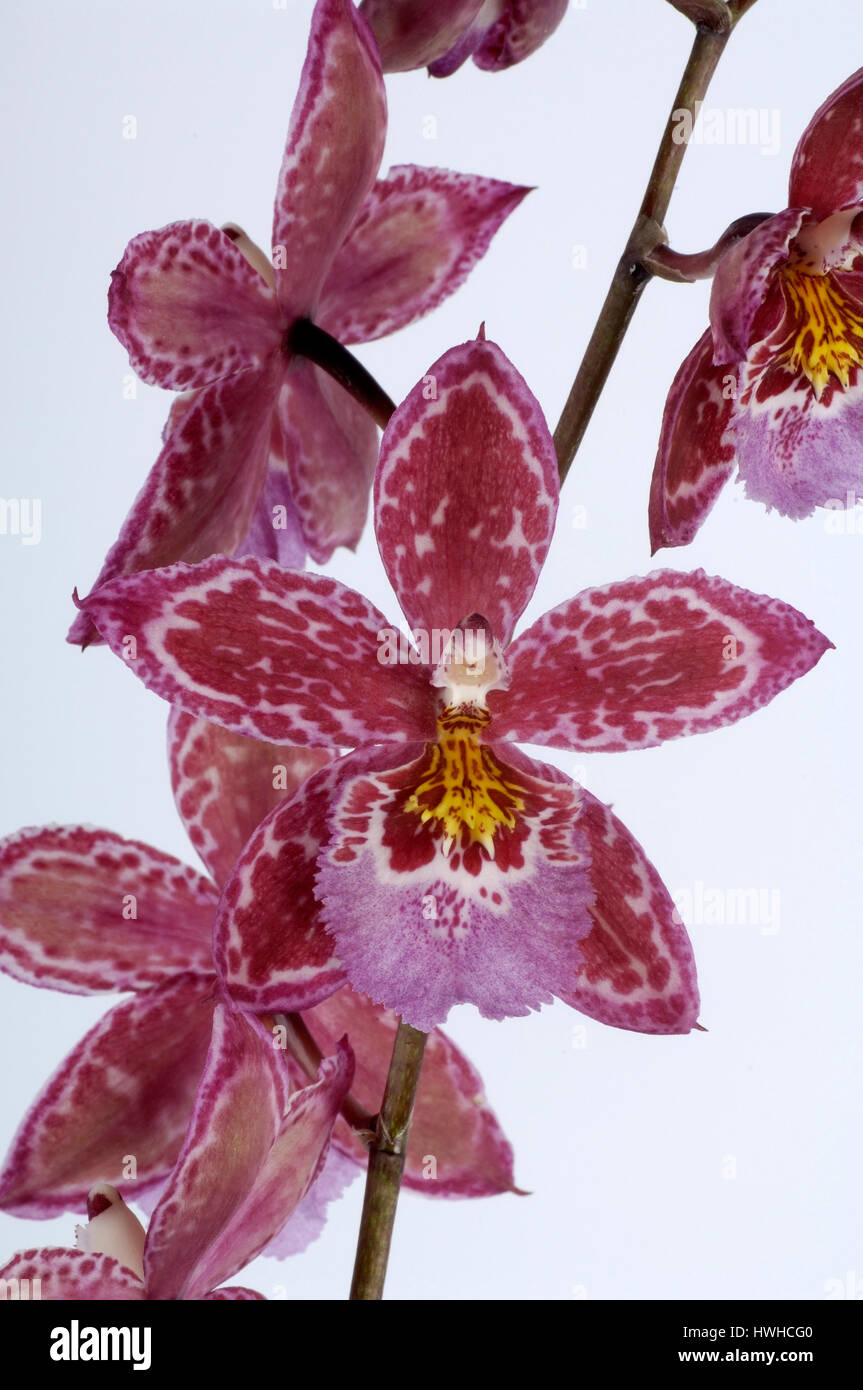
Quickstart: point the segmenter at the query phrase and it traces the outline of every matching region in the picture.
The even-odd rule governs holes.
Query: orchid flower
[[[697,1019],[697,994],[691,948],[669,895],[638,844],[610,810],[555,769],[533,762],[513,746],[517,740],[579,751],[643,748],[733,722],[759,708],[815,664],[830,643],[795,609],[703,574],[666,571],[584,592],[541,618],[508,647],[514,626],[531,597],[553,533],[559,484],[552,440],[538,403],[500,348],[479,339],[445,353],[399,407],[385,431],[375,485],[375,527],[384,565],[418,645],[393,658],[392,629],[368,600],[329,577],[284,570],[271,561],[221,558],[118,579],[91,596],[83,606],[111,646],[149,688],[199,716],[256,737],[356,749],[311,777],[254,832],[225,887],[215,931],[216,964],[233,999],[250,1009],[307,1007],[347,981],[425,1032],[462,1001],[493,1018],[524,1014],[557,996],[601,1021],[649,1032],[689,1031]]]
[[[458,69],[470,57],[481,70],[500,71],[522,61],[536,51],[557,28],[567,8],[568,0],[438,0],[431,6],[424,0],[363,0],[359,9],[371,26],[380,47],[384,72],[403,71],[427,66],[431,75],[444,78]]]
[[[213,970],[212,933],[221,886],[254,828],[312,771],[329,763],[330,750],[280,747],[229,733],[174,709],[169,720],[169,760],[177,809],[212,878],[203,877],[167,854],[108,832],[79,826],[28,829],[0,843],[0,969],[29,984],[76,993],[132,991],[132,997],[115,1005],[64,1059],[20,1125],[0,1176],[0,1208],[23,1217],[40,1218],[83,1207],[88,1189],[99,1179],[126,1185],[134,1162],[135,1200],[148,1200],[170,1174],[183,1142],[208,1048],[218,983]],[[428,1196],[477,1196],[515,1190],[511,1149],[483,1095],[483,1083],[472,1065],[445,1035],[437,1032],[429,1043],[426,1071],[417,1102],[414,1149],[408,1161],[406,1184]],[[397,1021],[345,987],[303,1016],[319,1054],[331,1054],[346,1033],[358,1058],[353,1095],[372,1115],[380,1104]],[[333,1152],[347,1159],[340,1176],[354,1176],[367,1157],[361,1140],[344,1118],[338,1118]],[[286,1031],[285,1054],[294,1085],[306,1086],[319,1058],[295,1060],[291,1030]],[[321,1220],[306,1210],[307,1239],[298,1238],[296,1216],[273,1253],[292,1253],[314,1235]],[[432,1182],[421,1156],[434,1154],[437,1172]],[[317,1202],[327,1184],[317,1183],[310,1197]]]
[[[679,369],[666,404],[650,499],[650,532],[653,549],[690,543],[736,465],[748,496],[795,520],[810,515],[817,506],[840,507],[863,490],[863,69],[859,70],[820,106],[797,146],[791,166],[788,209],[762,222],[723,256],[715,273],[710,302],[710,327]]]
[[[301,566],[307,549],[315,561],[325,562],[337,545],[355,546],[364,525],[378,442],[376,423],[346,391],[292,346],[295,325],[309,319],[343,343],[361,343],[395,331],[429,312],[462,284],[497,230],[529,190],[496,180],[407,165],[376,181],[386,133],[386,103],[378,51],[368,27],[349,0],[318,0],[277,187],[272,234],[273,262],[236,227],[221,231],[204,220],[180,221],[133,238],[112,277],[108,319],[138,375],[149,384],[183,392],[170,413],[160,454],[97,578],[97,586],[118,575],[220,553],[256,553]],[[86,645],[98,635],[80,615],[68,639]]]
[[[79,1249],[49,1248],[23,1251],[0,1270],[0,1278],[41,1279],[41,1298],[52,1300],[161,1300],[260,1299],[263,1295],[242,1287],[218,1288],[262,1251],[293,1214],[321,1171],[339,1109],[350,1088],[354,1059],[346,1041],[322,1064],[318,1081],[289,1096],[286,1068],[261,1023],[219,1005],[213,1016],[212,1037],[185,1140],[175,1168],[154,1211],[146,1232],[112,1185],[98,1184],[88,1195],[89,1226],[79,1232]]]

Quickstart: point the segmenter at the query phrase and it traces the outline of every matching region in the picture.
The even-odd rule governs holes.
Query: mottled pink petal
[[[708,329],[679,369],[666,401],[650,494],[649,517],[651,554],[663,547],[690,544],[706,517],[734,468],[734,445],[726,436],[737,386],[736,374],[729,375],[729,366],[713,366],[713,335]]]
[[[386,651],[377,634],[387,631],[385,618],[363,597],[329,577],[283,570],[273,563],[249,557],[239,562],[217,557],[196,566],[178,565],[117,580],[90,595],[83,605],[107,641],[146,685],[166,700],[235,732],[279,743],[334,745],[386,739],[422,738],[435,726],[428,669],[384,664],[378,657]],[[134,657],[125,641],[135,638]]]
[[[386,179],[378,180],[327,276],[317,318],[322,327],[347,344],[368,341],[393,332],[430,312],[464,282],[476,262],[484,256],[495,232],[531,189],[493,179],[406,164],[392,169]]]
[[[267,479],[268,442],[277,387],[274,378],[266,372],[247,372],[219,382],[175,403],[168,424],[163,448],[102,566],[94,590],[120,575],[165,567],[178,561],[196,562],[216,553],[230,553],[247,537]],[[102,640],[89,618],[80,613],[67,640],[85,645]]]
[[[579,824],[590,846],[590,873],[596,896],[590,911],[595,926],[580,944],[584,959],[574,988],[559,997],[586,1015],[613,1026],[651,1034],[688,1033],[697,1021],[699,999],[692,947],[667,888],[633,836],[608,807],[583,791],[583,811]]]
[[[691,573],[664,570],[584,592],[545,614],[515,642],[507,655],[512,676],[510,689],[489,694],[495,737],[576,750],[607,751],[650,747],[675,737],[719,728],[757,710],[815,665],[831,643],[801,613],[778,599],[757,595],[699,570]]]
[[[63,1247],[45,1247],[20,1251],[0,1269],[0,1280],[19,1280],[19,1295],[21,1282],[27,1281],[27,1298],[54,1301],[132,1301],[144,1299],[144,1286],[131,1270],[126,1269],[111,1257]],[[36,1279],[40,1281],[38,1295],[34,1291]]]
[[[267,1301],[265,1295],[251,1289],[241,1286],[226,1286],[215,1291],[204,1295],[201,1301],[221,1301],[225,1300],[238,1301]]]
[[[333,940],[324,930],[313,888],[317,857],[328,838],[328,814],[342,779],[353,770],[351,758],[339,760],[304,782],[292,798],[275,809],[251,836],[225,886],[214,927],[214,949],[217,971],[234,1002],[260,1013],[276,1010],[293,1011],[307,1009],[340,987],[345,977],[333,953]]]
[[[577,828],[578,798],[575,790],[510,769],[506,747],[489,749],[501,787],[519,809],[511,829],[499,827],[494,836],[494,858],[465,832],[446,853],[435,820],[426,820],[408,805],[429,770],[429,752],[405,764],[405,749],[388,749],[388,771],[379,756],[374,771],[360,772],[345,783],[332,814],[332,837],[321,857],[316,889],[339,957],[352,985],[426,1033],[443,1020],[455,1003],[472,1002],[485,1017],[520,1016],[548,1001],[574,977],[581,960],[579,940],[590,928],[586,843]],[[352,756],[359,766],[366,750]]]
[[[356,547],[366,522],[372,480],[378,456],[378,431],[370,415],[325,373],[306,359],[295,358],[280,390],[277,406],[286,471],[305,544],[316,563],[326,563],[337,546]]]
[[[432,5],[426,0],[362,0],[360,11],[371,27],[380,49],[384,73],[399,72],[425,67],[448,52],[456,43],[482,7],[484,0],[436,0]]]
[[[258,498],[248,532],[232,552],[238,557],[252,555],[264,559],[273,559],[285,568],[304,568],[307,555],[307,548],[292,492],[292,486],[285,456],[282,430],[278,415],[274,410],[266,477]]]
[[[405,1185],[429,1197],[482,1197],[515,1190],[512,1149],[485,1095],[482,1078],[461,1050],[438,1028],[428,1038],[412,1124],[404,1178]],[[304,1015],[304,1020],[322,1052],[329,1053],[345,1034],[357,1059],[352,1094],[373,1115],[380,1109],[398,1022],[397,1016],[346,987]],[[367,1159],[366,1147],[344,1120],[337,1122],[332,1142],[362,1165]]]
[[[768,345],[753,354],[741,373],[741,388],[732,422],[740,478],[744,482],[747,496],[797,520],[808,516],[820,505],[843,511],[863,490],[863,373],[857,366],[851,368],[849,386],[844,390],[832,380],[818,401],[806,376],[789,371],[786,365],[775,359]],[[768,356],[766,367],[761,357]]]
[[[850,204],[863,202],[863,68],[860,68],[826,100],[814,115],[797,146],[792,162],[789,187],[789,202],[794,206],[811,208],[820,218]]]
[[[276,192],[272,240],[278,295],[287,317],[314,317],[320,290],[332,261],[374,182],[383,153],[386,128],[386,100],[377,47],[368,27],[350,0],[318,0],[314,11],[307,55],[291,120]]]
[[[489,29],[483,41],[473,54],[473,60],[479,68],[489,71],[500,71],[522,61],[536,51],[558,27],[567,8],[568,0],[506,0],[502,15]]]
[[[303,1252],[320,1237],[328,1218],[330,1204],[339,1199],[358,1176],[360,1171],[357,1161],[344,1155],[334,1142],[329,1149],[322,1169],[286,1224],[261,1252],[264,1256],[277,1259],[286,1259]],[[352,1135],[353,1133],[343,1119],[336,1122]],[[363,1167],[367,1164],[368,1152],[360,1142],[364,1160]]]
[[[319,1081],[287,1099],[287,1070],[270,1034],[247,1016],[218,1007],[215,1014],[212,1043],[185,1144],[174,1173],[150,1223],[145,1251],[148,1296],[157,1299],[198,1299],[247,1264],[285,1224],[316,1177],[325,1158],[332,1127],[351,1082],[354,1061],[346,1045],[322,1064]]]
[[[475,340],[453,349],[439,359],[398,408],[384,434],[375,485],[375,523],[378,542],[387,572],[412,629],[449,629],[474,612],[485,616],[498,640],[506,641],[532,594],[551,539],[558,502],[558,472],[551,435],[535,397],[500,349],[490,342]]]
[[[64,1210],[85,1207],[89,1189],[100,1180],[121,1187],[129,1201],[168,1176],[182,1144],[210,1040],[214,979],[185,975],[118,1004],[85,1035],[47,1083],[20,1126],[0,1174],[0,1207],[13,1214],[31,1218],[53,1216]]]
[[[788,260],[790,244],[808,216],[804,211],[792,208],[782,212],[760,224],[722,257],[713,280],[710,302],[710,319],[714,341],[714,364],[736,363],[746,358],[757,313],[765,299],[775,269]]]
[[[143,989],[183,970],[211,970],[210,934],[217,896],[211,883],[169,855],[106,830],[77,826],[23,829],[0,843],[0,968],[17,979],[36,985],[76,993]]]
[[[278,350],[284,327],[274,293],[224,232],[204,220],[179,222],[135,237],[128,245],[119,265],[112,275],[109,297],[109,325],[129,353],[131,366],[145,382],[174,390],[185,390],[208,385],[217,379],[262,366]]]
[[[193,844],[218,885],[224,884],[240,852],[259,823],[308,776],[329,763],[333,755],[328,749],[281,746],[227,732],[218,726],[174,708],[168,720],[168,749],[171,780],[177,808]]]

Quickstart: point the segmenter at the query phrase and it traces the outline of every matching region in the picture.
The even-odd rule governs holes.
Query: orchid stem
[[[336,381],[365,409],[380,428],[385,428],[396,408],[395,404],[375,379],[351,352],[335,338],[310,320],[302,319],[295,322],[290,332],[287,345],[291,353],[305,357],[317,365]]]
[[[612,281],[554,434],[561,484],[565,480],[593,413],[644,288],[653,275],[648,263],[651,254],[665,239],[663,224],[687,147],[687,141],[674,138],[678,133],[675,115],[685,109],[695,118],[695,104],[704,98],[711,79],[736,24],[756,0],[733,0],[727,5],[683,3],[674,5],[695,19],[696,35],[656,156],[639,213],[613,275]],[[705,21],[713,13],[714,25]]]
[[[428,1036],[400,1020],[397,1032],[383,1099],[370,1152],[365,1192],[350,1299],[371,1301],[382,1299],[394,1223],[405,1161],[410,1122]]]

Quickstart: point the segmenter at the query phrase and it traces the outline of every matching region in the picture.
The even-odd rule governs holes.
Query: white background
[[[657,562],[719,574],[800,606],[837,645],[814,672],[742,725],[647,752],[553,760],[583,776],[638,835],[672,890],[760,888],[780,894],[780,931],[750,925],[693,924],[707,1033],[657,1039],[607,1029],[557,1005],[527,1019],[491,1024],[466,1007],[451,1015],[449,1029],[476,1062],[517,1153],[517,1180],[534,1195],[442,1204],[407,1195],[399,1216],[388,1294],[404,1299],[823,1298],[863,1262],[856,1212],[859,1188],[861,651],[859,604],[863,533],[828,535],[823,514],[796,525],[768,513],[728,488],[695,544]],[[125,356],[104,322],[107,279],[132,234],[186,216],[238,221],[266,246],[277,170],[308,31],[312,1],[206,0],[14,6],[6,14],[3,168],[3,496],[41,498],[44,536],[36,547],[2,535],[3,832],[52,821],[101,824],[195,861],[171,802],[163,748],[166,709],[107,651],[64,646],[74,584],[86,591],[156,453],[169,397],[145,386],[124,400]],[[529,381],[554,424],[633,217],[691,40],[690,24],[660,0],[595,0],[570,10],[555,39],[520,68],[494,76],[469,67],[442,83],[417,73],[391,78],[388,161],[437,164],[536,185],[463,290],[422,323],[360,354],[398,400],[441,352],[486,326]],[[709,286],[649,286],[564,492],[554,547],[528,619],[580,589],[651,569],[645,510],[662,403],[678,363],[705,326]],[[820,0],[816,23],[805,0],[760,1],[733,38],[709,93],[709,105],[779,112],[781,147],[698,145],[689,150],[667,224],[673,245],[700,250],[742,213],[784,208],[792,148],[816,107],[863,59],[856,0]],[[33,1093],[106,1003],[34,990],[0,978],[0,1053],[4,1080],[0,1143],[8,1141]],[[347,1289],[362,1189],[357,1181],[313,1249],[290,1263],[258,1262],[244,1279],[272,1297],[341,1298]],[[370,533],[356,557],[341,551],[330,569],[396,615]],[[43,1224],[0,1218],[0,1255],[27,1244],[72,1243],[73,1215]],[[125,116],[137,117],[137,139],[123,139]],[[586,528],[573,526],[573,508],[586,507]],[[586,268],[573,267],[575,246],[586,247]]]

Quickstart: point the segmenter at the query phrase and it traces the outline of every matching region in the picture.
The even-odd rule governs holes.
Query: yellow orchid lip
[[[850,303],[833,275],[813,272],[796,265],[782,268],[780,276],[795,323],[783,357],[792,371],[806,376],[813,388],[816,398],[820,400],[832,377],[845,389],[849,388],[852,370],[863,366],[863,320]]]
[[[518,815],[525,810],[523,790],[498,764],[490,749],[481,742],[481,733],[492,717],[486,708],[478,705],[447,706],[438,717],[438,740],[428,746],[428,762],[422,778],[404,804],[404,809],[438,832],[443,854],[448,856],[454,845],[480,844],[491,858],[495,858],[495,836],[500,830],[515,830]]]

